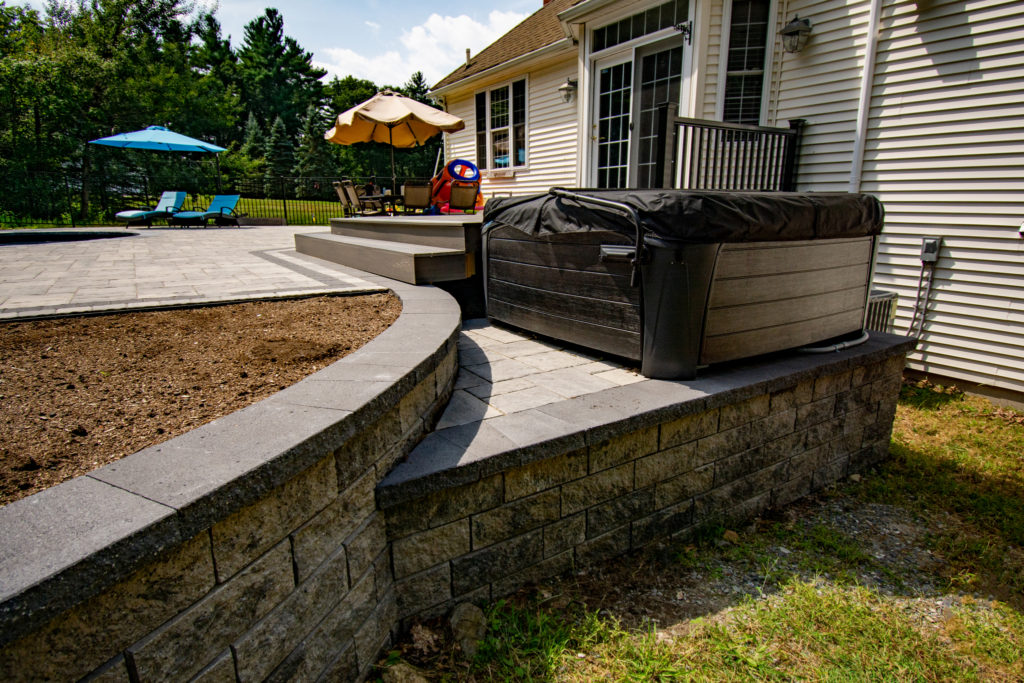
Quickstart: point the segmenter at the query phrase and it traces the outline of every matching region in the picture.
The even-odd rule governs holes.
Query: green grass
[[[924,584],[920,567],[881,562],[851,534],[813,515],[765,519],[730,543],[723,541],[725,527],[712,525],[683,545],[663,553],[664,565],[651,571],[694,574],[708,587],[726,575],[759,576],[758,588],[728,602],[731,606],[659,632],[649,625],[627,628],[608,610],[587,609],[573,594],[556,601],[535,597],[553,594],[547,588],[491,607],[489,634],[473,662],[460,664],[450,649],[432,660],[413,661],[440,680],[507,681],[676,681],[766,680],[865,681],[1024,680],[1024,457],[1024,416],[950,389],[922,384],[904,386],[898,407],[889,461],[858,483],[846,483],[824,501],[855,512],[860,504],[880,505],[929,522],[923,527],[933,531],[920,542],[938,559]],[[926,586],[938,591],[920,595],[904,586]],[[570,579],[554,591],[560,595],[574,584]]]

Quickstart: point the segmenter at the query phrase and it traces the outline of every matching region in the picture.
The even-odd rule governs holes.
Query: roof
[[[583,0],[550,0],[550,1],[482,51],[433,86],[432,90],[437,90],[552,44],[566,37],[558,17],[559,13],[581,2]]]

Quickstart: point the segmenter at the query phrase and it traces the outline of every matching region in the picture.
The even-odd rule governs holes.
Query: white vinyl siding
[[[887,2],[883,5],[861,190],[877,195],[886,206],[886,228],[879,250],[875,284],[900,292],[897,332],[909,327],[920,264],[919,255],[922,237],[939,236],[945,238],[936,271],[924,338],[908,364],[911,368],[1024,393],[1024,240],[1016,233],[1024,217],[1024,59],[1019,48],[1024,42],[1024,6],[1019,1],[940,1],[933,3]]]
[[[577,186],[577,153],[579,96],[572,103],[564,103],[557,88],[569,77],[576,78],[576,61],[574,52],[571,58],[558,61],[535,72],[531,71],[527,83],[527,166],[493,172],[483,172],[481,190],[486,198],[495,194],[525,194],[543,192],[554,186]],[[464,120],[468,126],[462,131],[446,136],[446,159],[461,158],[476,162],[475,92],[491,86],[481,83],[465,94],[449,95],[447,99],[448,111]]]
[[[934,278],[924,337],[908,363],[912,369],[1024,393],[1024,246],[1017,232],[1024,217],[1024,59],[1019,48],[1024,42],[1024,4],[1010,0],[937,0],[927,3],[883,0],[860,189],[877,196],[886,207],[886,227],[879,244],[874,285],[899,293],[896,333],[907,333],[912,316],[921,264],[919,257],[922,237],[941,236],[944,241]],[[781,3],[780,22],[796,14],[812,19],[813,33],[803,53],[777,58],[773,75],[771,113],[778,126],[796,117],[809,119],[800,159],[798,182],[801,190],[846,190],[850,181],[858,95],[867,34],[868,0],[851,3],[794,1]]]

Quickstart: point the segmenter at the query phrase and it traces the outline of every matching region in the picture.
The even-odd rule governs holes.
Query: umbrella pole
[[[393,195],[396,190],[396,174],[395,167],[394,148],[392,138],[393,128],[389,125],[389,144],[391,152],[391,160],[392,180],[391,191]]]

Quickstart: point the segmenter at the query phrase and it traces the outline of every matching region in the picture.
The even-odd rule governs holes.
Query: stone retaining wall
[[[7,681],[67,680],[140,681],[194,680],[352,680],[369,670],[398,620],[384,520],[374,503],[374,487],[423,435],[450,394],[457,367],[455,343],[460,320],[458,305],[443,291],[383,281],[403,299],[403,314],[385,333],[355,353],[266,400],[101,469],[0,509],[0,679]]]
[[[709,390],[695,392],[690,399],[643,414],[623,415],[616,430],[614,419],[583,434],[582,444],[534,458],[519,453],[524,462],[493,471],[482,470],[472,483],[451,484],[467,478],[452,471],[437,472],[433,492],[423,486],[423,476],[403,481],[400,469],[385,481],[377,496],[385,507],[388,537],[391,542],[398,618],[439,615],[461,601],[489,601],[508,594],[523,585],[584,564],[614,557],[658,539],[690,533],[702,524],[750,518],[772,506],[781,506],[886,458],[907,344],[853,362],[820,359],[807,363],[815,368],[750,383],[709,380]]]

